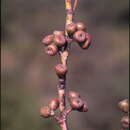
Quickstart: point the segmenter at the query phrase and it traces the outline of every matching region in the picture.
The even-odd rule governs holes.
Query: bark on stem
[[[62,113],[64,111],[66,106],[65,102],[65,98],[66,92],[65,93],[66,88],[65,84],[66,80],[66,74],[64,77],[60,78],[59,79],[58,94],[59,95],[60,107],[59,108]],[[66,18],[66,25],[72,23],[73,17],[73,12],[71,2],[71,0],[65,0],[66,8],[66,13],[67,11]],[[62,51],[60,55],[61,57],[61,62],[62,64],[67,66],[68,52],[66,49],[63,53]],[[67,32],[66,35],[67,37]]]
[[[73,20],[73,11],[72,7],[71,0],[65,0],[66,6],[66,14],[67,12],[66,19],[66,25],[71,24]]]

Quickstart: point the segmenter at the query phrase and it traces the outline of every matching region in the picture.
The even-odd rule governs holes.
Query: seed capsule
[[[80,22],[78,22],[77,24],[76,22],[77,30],[87,31],[86,30],[86,25]]]
[[[53,33],[55,36],[60,35],[64,35],[64,32],[63,31],[59,31],[55,30]]]
[[[70,106],[73,108],[71,109],[78,110],[83,106],[83,101],[79,98],[72,98],[68,101],[70,102]]]
[[[68,95],[70,99],[71,98],[80,98],[80,94],[76,92],[73,91],[69,91]]]
[[[124,129],[125,128],[129,128],[130,122],[129,121],[129,117],[127,116],[123,116],[122,120],[121,118],[121,123]]]
[[[86,33],[86,41],[82,43],[79,43],[79,46],[83,49],[88,49],[91,43],[92,39],[90,34]]]
[[[78,31],[74,33],[73,38],[79,43],[85,42],[86,38],[86,33],[83,31]]]
[[[48,55],[53,56],[57,54],[58,48],[55,46],[57,45],[51,44],[49,45],[45,48],[45,51]]]
[[[69,36],[71,36],[76,32],[77,28],[76,24],[74,23],[70,23],[72,24],[68,24],[66,27],[66,30]]]
[[[53,37],[55,36],[51,35],[49,35],[45,37],[42,41],[42,42],[44,45],[48,45],[52,43],[53,41]]]
[[[67,67],[62,64],[57,64],[55,67],[56,74],[59,76],[64,76],[67,72]]]
[[[40,115],[45,118],[47,118],[51,116],[51,112],[49,107],[47,106],[43,106],[45,107],[41,107],[40,111]]]
[[[50,109],[55,111],[59,106],[59,100],[56,98],[52,99],[49,103],[49,107]]]
[[[128,99],[126,99],[124,100],[119,102],[118,105],[118,106],[122,111],[127,113],[128,111],[129,113],[129,103]]]
[[[86,101],[83,101],[83,106],[78,110],[81,112],[88,112],[88,108],[87,103]]]
[[[60,47],[65,45],[66,41],[65,36],[63,35],[56,35],[54,38],[54,42],[56,45]]]

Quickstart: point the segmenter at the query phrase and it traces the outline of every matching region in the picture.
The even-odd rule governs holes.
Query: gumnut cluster
[[[69,37],[79,44],[79,46],[83,49],[88,49],[89,45],[90,47],[91,41],[91,35],[85,31],[87,31],[86,25],[80,22],[77,23],[72,23],[66,26],[66,30],[68,34]]]
[[[126,113],[125,114],[121,119],[121,123],[122,127],[121,130],[128,129],[130,124],[129,119],[129,100],[127,99],[125,99],[121,101],[118,103],[118,106],[122,112]]]
[[[66,43],[66,38],[64,32],[62,31],[54,31],[53,34],[46,36],[42,41],[42,42],[45,46],[45,51],[48,55],[52,56],[56,55],[59,50],[66,45],[67,41]]]
[[[62,99],[61,101],[60,97],[65,97],[62,95],[62,91],[59,91],[65,87],[66,74],[68,71],[67,64],[65,63],[64,65],[64,60],[66,63],[67,55],[67,50],[70,46],[72,42],[76,42],[82,49],[88,49],[91,43],[91,35],[86,32],[87,30],[86,25],[80,22],[76,23],[73,23],[66,25],[65,30],[66,31],[54,31],[53,34],[51,34],[43,38],[42,42],[45,46],[45,51],[49,56],[53,56],[57,54],[60,54],[61,56],[61,63],[57,64],[54,68],[57,75],[59,79],[59,83],[60,89],[58,87],[59,95],[61,95],[57,98],[52,99],[48,104],[48,106],[45,106],[41,107],[40,111],[40,115],[45,118],[52,117],[54,117],[56,120],[61,121],[65,120],[66,119],[61,119],[65,117],[72,111],[87,112],[88,110],[87,102],[82,99],[79,93],[73,91],[69,91],[66,96],[68,96],[68,101],[70,105],[71,106],[67,109],[66,107],[64,111],[62,111],[62,116],[57,116],[55,111],[59,109],[61,112]],[[64,59],[62,62],[62,58]]]
[[[71,44],[73,42],[77,42],[79,46],[83,49],[88,49],[89,45],[90,47],[91,41],[91,35],[85,31],[87,30],[86,25],[80,22],[77,23],[73,23],[66,25],[65,30],[66,31],[54,31],[53,34],[48,35],[43,38],[42,42],[45,46],[45,51],[48,55],[53,56],[55,55],[69,44]]]
[[[82,112],[88,112],[88,109],[87,102],[81,99],[81,97],[79,93],[73,91],[69,91],[68,94],[68,99],[70,106],[71,110]],[[58,98],[53,98],[48,104],[48,106],[45,106],[41,107],[40,111],[40,115],[45,118],[53,117],[55,115],[55,111],[59,108],[59,102]]]
[[[73,110],[76,110],[80,112],[87,112],[88,110],[87,102],[81,99],[80,94],[76,92],[72,91],[69,91],[68,95],[68,99],[71,107]]]
[[[58,98],[56,98],[52,99],[48,104],[50,105],[42,107],[41,107],[40,111],[40,115],[45,118],[47,118],[53,116],[55,111],[57,110],[59,106],[59,102]]]

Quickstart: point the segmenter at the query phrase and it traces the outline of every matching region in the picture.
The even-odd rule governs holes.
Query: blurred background
[[[53,30],[63,30],[65,22],[65,7],[64,0],[2,0],[1,5],[2,3],[2,33],[1,56],[1,86],[1,130],[60,130],[55,121],[51,119],[42,119],[39,115],[39,108],[44,105],[47,105],[48,101],[57,95],[57,91],[56,87],[58,80],[53,68],[59,61],[57,57],[50,57],[43,52],[44,48],[41,41],[44,36],[53,32]],[[92,35],[93,39],[92,46],[87,50],[82,50],[75,42],[72,48],[69,58],[69,65],[68,63],[69,70],[67,78],[67,90],[71,90],[79,92],[82,96],[88,102],[89,110],[87,113],[72,112],[68,119],[69,126],[70,130],[119,130],[122,113],[117,107],[117,103],[121,100],[129,96],[128,89],[129,91],[129,38],[129,30],[128,26],[129,20],[129,0],[79,0],[79,4],[75,14],[75,21],[80,21],[86,24],[88,28],[88,32]]]

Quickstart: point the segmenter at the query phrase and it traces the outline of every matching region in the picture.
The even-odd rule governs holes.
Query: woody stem
[[[61,114],[61,116],[60,123],[59,123],[62,130],[68,130],[66,118],[63,113],[65,112],[66,106],[66,100],[65,102],[66,94],[66,74],[61,78],[59,78],[58,92],[59,100],[60,104],[59,107]],[[66,25],[71,24],[73,20],[73,16],[72,1],[70,0],[65,0],[66,14]],[[68,55],[69,53],[67,48],[62,52],[60,53],[61,63],[65,66],[67,66]],[[65,34],[67,38],[68,36],[68,35],[65,29]]]

